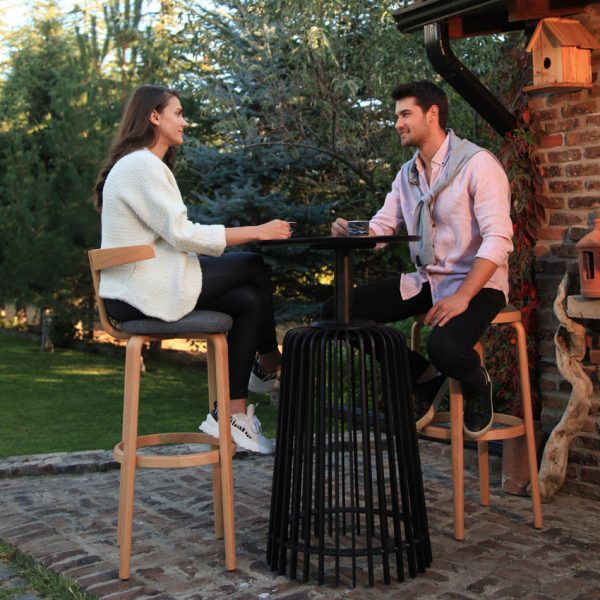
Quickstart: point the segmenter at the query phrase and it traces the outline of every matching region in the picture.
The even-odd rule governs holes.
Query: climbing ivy
[[[514,232],[514,250],[509,259],[510,303],[519,308],[526,332],[534,417],[539,417],[541,410],[539,388],[539,354],[537,341],[536,310],[539,304],[534,267],[535,258],[534,249],[538,229],[544,218],[544,208],[537,200],[542,180],[540,165],[535,153],[537,146],[536,135],[531,126],[526,97],[522,93],[523,81],[528,75],[528,57],[521,47],[515,49],[517,69],[511,69],[514,74],[507,94],[512,96],[514,109],[518,117],[518,126],[506,136],[499,150],[499,158],[505,169],[510,183],[512,201],[511,214]],[[516,339],[513,329],[506,327],[493,331],[488,340],[488,361],[493,379],[496,383],[495,397],[513,414],[521,417],[522,407],[519,391],[520,387],[516,351]]]

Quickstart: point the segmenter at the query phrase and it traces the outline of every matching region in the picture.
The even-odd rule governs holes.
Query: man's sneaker
[[[492,426],[493,418],[492,384],[489,375],[485,369],[481,366],[485,379],[485,387],[480,393],[472,394],[463,392],[464,410],[464,432],[466,437],[473,439],[477,439],[489,430]]]
[[[427,381],[415,385],[415,392],[414,396],[415,402],[415,409],[416,429],[419,431],[428,425],[432,420],[438,408],[441,401],[448,392],[449,386],[448,378],[444,375],[440,374]]]
[[[264,454],[271,454],[275,451],[275,446],[274,442],[264,436],[259,419],[254,414],[255,408],[253,404],[249,404],[245,413],[238,413],[231,415],[231,422],[232,438],[240,448],[253,452]]]
[[[279,372],[268,373],[261,365],[257,354],[252,368],[249,381],[248,388],[251,392],[260,393],[270,393],[278,381],[279,377]]]
[[[199,427],[200,431],[201,431],[218,439],[219,437],[218,417],[216,408],[208,414],[205,420]]]

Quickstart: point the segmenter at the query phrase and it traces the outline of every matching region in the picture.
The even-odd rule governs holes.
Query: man
[[[448,104],[445,92],[427,80],[399,85],[391,95],[395,101],[396,127],[402,145],[418,149],[413,158],[402,166],[382,207],[372,218],[369,225],[369,235],[392,235],[404,223],[409,233],[420,235],[421,241],[411,244],[411,258],[417,267],[416,271],[370,283],[355,289],[353,296],[353,316],[388,323],[426,312],[425,323],[432,328],[427,348],[430,361],[412,351],[409,358],[416,406],[417,429],[423,428],[433,417],[437,405],[447,390],[447,376],[461,381],[464,399],[465,436],[475,439],[491,428],[493,413],[491,380],[473,347],[498,312],[505,306],[508,295],[508,255],[513,249],[509,183],[502,167],[493,155],[468,141],[459,139],[451,129],[446,129]],[[347,221],[339,217],[330,227],[333,236],[349,235]],[[328,317],[332,310],[331,302],[325,305],[324,312]]]

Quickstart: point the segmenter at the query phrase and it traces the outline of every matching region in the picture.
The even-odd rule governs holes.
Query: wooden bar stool
[[[167,322],[151,318],[123,322],[116,326],[109,317],[103,300],[99,295],[100,273],[103,269],[153,258],[155,250],[149,245],[92,250],[88,253],[101,323],[104,330],[114,338],[127,340],[124,389],[123,428],[122,439],[114,448],[114,457],[121,465],[117,540],[120,547],[119,577],[124,580],[130,578],[130,571],[135,475],[136,468],[181,468],[204,465],[213,465],[213,492],[216,538],[225,538],[225,561],[227,571],[236,569],[232,462],[235,446],[231,439],[230,422],[227,342],[224,334],[231,328],[232,321],[229,315],[212,311],[194,311],[177,322]],[[138,436],[138,417],[141,359],[141,349],[147,341],[176,338],[206,339],[208,350],[209,411],[217,404],[219,417],[219,440],[204,433],[162,433]],[[185,444],[189,443],[209,445],[210,449],[194,453],[170,455],[151,455],[136,452],[138,448],[167,444]]]
[[[508,305],[492,321],[491,325],[511,326],[516,334],[519,377],[523,408],[523,419],[500,413],[493,413],[493,427],[477,440],[480,489],[480,503],[484,506],[489,505],[489,476],[488,441],[526,436],[527,453],[530,473],[531,494],[533,506],[535,528],[542,528],[542,516],[537,464],[525,329],[522,324],[520,310]],[[450,440],[452,451],[453,493],[454,499],[454,537],[458,540],[464,540],[464,446],[463,423],[463,400],[461,386],[458,381],[450,379],[450,413],[437,413],[431,423],[419,432],[430,438]],[[420,336],[425,314],[415,316],[411,332],[411,349],[418,351],[420,344]],[[483,362],[483,346],[480,340],[475,346]]]

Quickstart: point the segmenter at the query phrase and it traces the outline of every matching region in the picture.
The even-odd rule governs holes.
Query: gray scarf
[[[447,129],[449,140],[448,163],[427,192],[423,193],[419,187],[419,175],[416,163],[418,152],[416,152],[404,172],[417,203],[414,214],[414,235],[420,236],[420,240],[416,242],[411,242],[411,254],[416,265],[423,266],[435,263],[433,244],[433,211],[435,199],[452,181],[457,174],[472,156],[484,149],[469,141],[456,136],[452,129]]]

